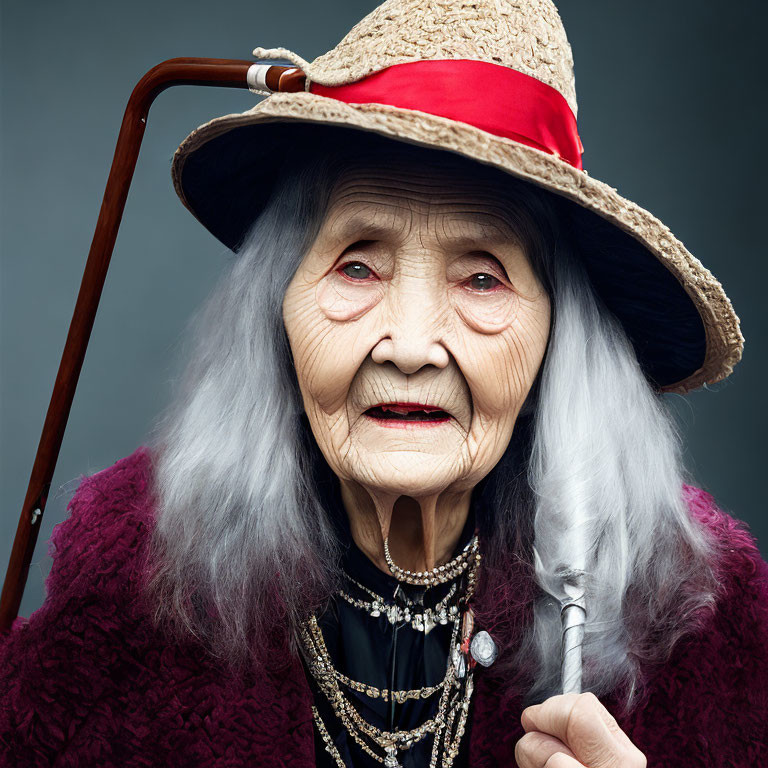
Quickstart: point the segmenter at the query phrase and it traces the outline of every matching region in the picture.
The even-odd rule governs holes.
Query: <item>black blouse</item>
[[[374,686],[380,690],[410,690],[438,684],[445,679],[453,621],[443,625],[438,623],[427,632],[415,630],[410,622],[403,621],[393,625],[383,613],[377,618],[335,595],[325,613],[317,619],[335,668],[353,680]],[[325,506],[339,530],[340,541],[349,542],[342,554],[343,571],[359,584],[390,602],[403,602],[405,597],[418,605],[432,607],[446,596],[455,582],[425,588],[401,583],[379,570],[353,542],[349,525],[341,500],[338,482],[324,483]],[[342,685],[343,693],[367,722],[383,730],[407,730],[417,727],[436,713],[440,697],[439,691],[425,699],[410,699],[401,704],[373,698]],[[326,697],[316,687],[310,673],[315,705],[347,768],[378,768],[381,764],[365,753],[341,725]],[[397,753],[402,768],[428,768],[434,741],[433,734],[429,734],[410,749]],[[316,764],[321,768],[338,768],[315,727]],[[468,766],[467,757],[471,709],[454,767],[461,768]],[[460,551],[473,536],[475,525],[474,501],[455,553]],[[373,600],[369,593],[345,578],[343,589],[351,597],[369,602]]]

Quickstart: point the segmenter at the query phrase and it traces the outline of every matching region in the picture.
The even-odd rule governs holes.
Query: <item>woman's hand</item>
[[[522,712],[521,723],[526,732],[515,747],[515,758],[519,768],[646,768],[647,759],[620,728],[614,718],[593,693],[554,695],[541,704],[528,707]]]

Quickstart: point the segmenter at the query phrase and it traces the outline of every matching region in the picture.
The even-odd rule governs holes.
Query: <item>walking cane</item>
[[[86,350],[136,164],[151,104],[159,93],[173,85],[190,85],[247,88],[257,91],[302,91],[305,86],[305,74],[294,67],[272,66],[240,60],[197,58],[173,58],[160,63],[145,74],[134,88],[125,110],[95,230],[27,489],[0,598],[0,633],[9,630],[18,613],[44,510]]]

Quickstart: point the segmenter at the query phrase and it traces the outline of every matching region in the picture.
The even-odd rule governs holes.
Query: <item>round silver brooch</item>
[[[487,631],[481,629],[473,638],[470,645],[470,653],[477,663],[487,667],[494,663],[498,655],[498,649],[495,643]]]

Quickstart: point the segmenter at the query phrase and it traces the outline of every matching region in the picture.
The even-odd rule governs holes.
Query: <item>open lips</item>
[[[426,424],[435,424],[448,421],[452,418],[449,413],[434,406],[417,403],[401,403],[383,403],[366,410],[365,415],[380,422],[393,424],[407,422],[420,422]]]

